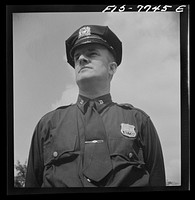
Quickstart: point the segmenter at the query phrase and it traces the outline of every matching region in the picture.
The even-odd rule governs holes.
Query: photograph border
[[[7,5],[6,8],[6,134],[7,138],[6,153],[7,151],[6,160],[6,172],[7,170],[6,178],[7,188],[6,186],[7,195],[21,194],[54,193],[62,193],[99,192],[118,192],[141,191],[171,191],[190,190],[190,125],[190,106],[190,82],[189,49],[190,40],[189,36],[190,26],[189,20],[190,12],[190,5],[186,5],[186,7],[183,12],[180,13],[180,59],[181,63],[180,70],[180,75],[181,113],[181,186],[175,186],[140,188],[108,188],[94,189],[69,188],[65,191],[64,189],[60,188],[51,189],[45,188],[35,188],[31,189],[27,188],[14,188],[14,123],[14,116],[13,109],[14,111],[13,86],[13,17],[12,13],[29,12],[100,12],[107,6],[105,5],[58,5],[11,5]]]

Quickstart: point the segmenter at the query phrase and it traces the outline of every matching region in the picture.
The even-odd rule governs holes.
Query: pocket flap
[[[70,153],[75,151],[76,141],[77,136],[76,135],[72,135],[72,137],[68,138],[68,141],[65,137],[62,141],[60,138],[60,140],[56,137],[55,139],[55,137],[51,139],[50,143],[46,144],[44,147],[44,165],[48,165],[50,163],[54,161],[56,161],[62,158],[70,157],[70,156],[74,154]]]

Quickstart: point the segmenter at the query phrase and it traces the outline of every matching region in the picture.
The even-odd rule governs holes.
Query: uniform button
[[[92,182],[91,181],[88,177],[87,180],[88,182]]]
[[[99,100],[99,103],[102,104],[104,103],[103,100]]]
[[[130,152],[129,154],[129,158],[132,158],[133,154],[133,153]]]
[[[53,153],[53,157],[57,157],[58,156],[58,152],[54,151]]]

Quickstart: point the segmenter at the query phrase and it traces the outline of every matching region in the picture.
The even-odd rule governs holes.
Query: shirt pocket
[[[140,165],[144,164],[143,159],[143,153],[141,148],[138,144],[137,138],[116,137],[111,137],[112,138],[109,138],[110,155],[114,160],[114,158],[119,157],[125,161],[126,161],[131,164]]]
[[[44,166],[53,164],[55,165],[59,165],[62,163],[70,162],[75,159],[78,155],[78,152],[75,151],[76,147],[77,135],[73,135],[70,137],[65,137],[67,136],[62,137],[58,137],[58,135],[52,134],[56,131],[51,131],[51,135],[50,139],[46,142],[44,144],[44,148],[43,152],[44,152]]]

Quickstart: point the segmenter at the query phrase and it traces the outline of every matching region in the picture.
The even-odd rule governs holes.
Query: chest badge
[[[121,124],[121,133],[125,136],[131,138],[135,138],[136,137],[135,126],[133,125],[122,123]]]

